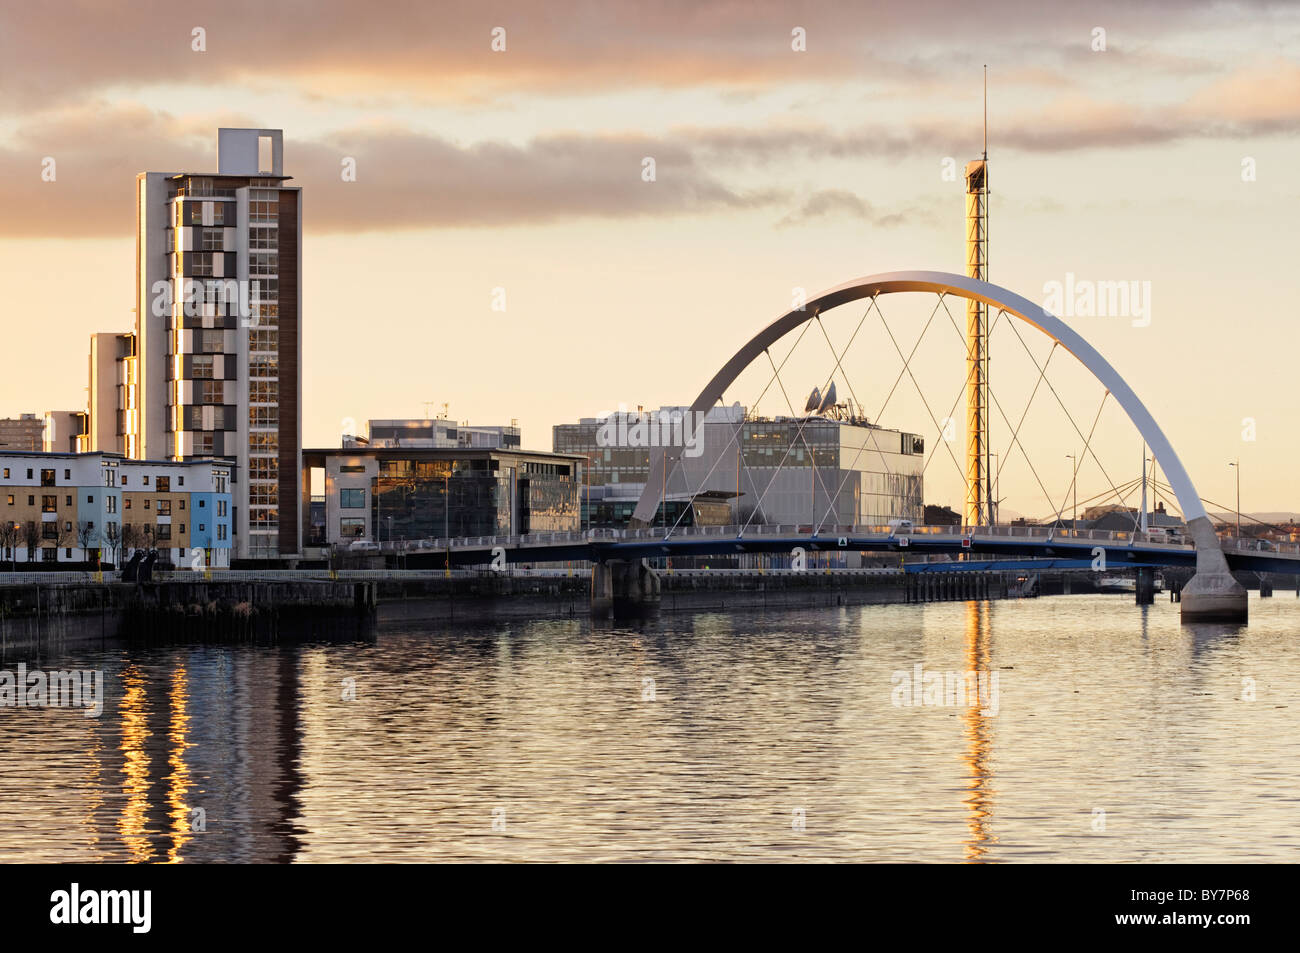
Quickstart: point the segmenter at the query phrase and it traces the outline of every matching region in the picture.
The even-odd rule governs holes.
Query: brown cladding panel
[[[279,195],[279,217],[278,221],[279,303],[278,367],[279,373],[279,442],[277,511],[279,530],[278,548],[282,554],[299,552],[299,514],[301,503],[298,492],[300,435],[298,431],[300,376],[299,359],[300,311],[298,261],[299,211],[298,191],[282,190]]]

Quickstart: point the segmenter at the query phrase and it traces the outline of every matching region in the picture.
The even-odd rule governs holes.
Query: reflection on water
[[[1252,602],[1250,626],[1179,626],[1176,605],[1134,606],[1122,596],[1067,596],[1015,602],[883,606],[801,612],[674,615],[626,629],[564,621],[381,629],[375,643],[289,647],[183,646],[148,651],[88,650],[44,658],[5,656],[0,667],[103,668],[107,698],[99,720],[66,710],[0,708],[0,861],[578,860],[1203,861],[1289,860],[1295,855],[1299,739],[1294,724],[1300,657],[1294,650],[1300,603],[1282,598]],[[890,674],[917,665],[934,672],[995,672],[1001,677],[999,706],[893,706]]]
[[[967,706],[964,711],[967,746],[968,794],[966,801],[970,815],[968,821],[970,836],[966,843],[965,858],[971,862],[984,860],[990,846],[996,840],[991,824],[993,795],[989,762],[994,716],[984,715],[978,706]],[[990,602],[971,602],[965,604],[966,672],[991,672],[989,637]]]

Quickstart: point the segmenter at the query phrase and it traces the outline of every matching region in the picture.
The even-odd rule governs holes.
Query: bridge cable
[[[1044,379],[1054,397],[1079,437],[1083,439],[1083,434],[1073,416],[1065,405],[1049,378]],[[1090,438],[1086,438],[1084,450],[1089,453],[1110,486],[1113,490],[1115,486],[1113,479],[1111,479],[1108,472],[1100,460],[1090,446]],[[1038,363],[1032,352],[1028,347],[1014,322],[1010,322],[1010,326],[1028,355],[1037,368]],[[1103,407],[1104,405],[1105,397],[1110,395],[1108,390],[1103,397]],[[995,395],[994,399],[996,403]]]
[[[739,448],[740,432],[738,429],[717,457],[700,484],[701,490],[721,461],[723,457],[734,444]],[[782,369],[797,348],[808,328],[808,322],[805,322],[799,335],[781,363]],[[766,383],[760,392],[755,404],[761,402],[777,375],[774,374]],[[681,520],[685,515],[686,510],[684,509],[665,535],[665,539],[669,537],[679,524]],[[680,455],[674,462],[673,471],[669,476],[674,476],[681,467]],[[667,467],[667,451],[664,449],[664,466]],[[764,347],[764,352],[772,361],[769,349]],[[690,492],[689,484],[683,482],[687,492]],[[740,425],[743,425],[743,417]],[[719,398],[720,403],[723,398]],[[736,506],[739,507],[739,501]]]

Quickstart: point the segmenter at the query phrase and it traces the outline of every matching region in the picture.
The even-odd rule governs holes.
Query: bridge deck
[[[919,525],[903,530],[880,525],[823,527],[816,533],[811,525],[786,524],[755,526],[677,527],[666,533],[660,528],[537,533],[518,536],[491,536],[385,542],[381,552],[411,555],[448,554],[454,567],[487,563],[500,553],[508,563],[647,558],[670,556],[789,552],[797,546],[811,552],[825,551],[979,553],[1007,556],[1094,558],[1098,549],[1115,565],[1195,565],[1194,542],[1163,533],[1057,529],[1039,526],[964,527]],[[1219,540],[1231,569],[1300,573],[1300,543],[1276,543],[1259,539],[1226,537]]]

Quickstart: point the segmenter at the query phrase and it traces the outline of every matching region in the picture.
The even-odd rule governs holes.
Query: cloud
[[[336,99],[386,97],[398,101],[471,101],[516,93],[678,87],[700,84],[770,87],[801,81],[853,78],[903,85],[940,76],[968,75],[990,56],[1023,82],[1060,82],[1059,71],[1086,50],[1092,23],[1109,23],[1110,49],[1121,56],[1143,44],[1147,69],[1160,67],[1149,38],[1238,26],[1252,14],[1235,12],[1242,7],[1269,10],[1274,24],[1285,25],[1288,14],[1263,0],[1246,0],[1229,9],[1212,1],[1159,0],[1134,6],[1130,0],[1090,0],[1086,22],[1068,5],[1026,3],[1021,0],[928,0],[892,5],[802,0],[700,3],[689,0],[521,3],[516,0],[395,0],[365,8],[350,0],[318,0],[309,5],[233,0],[189,9],[164,0],[134,0],[128,17],[114,4],[46,0],[5,6],[0,25],[0,61],[5,64],[4,112],[18,114],[83,101],[106,90],[185,85],[260,88]],[[791,51],[791,32],[797,26],[807,31],[807,53]],[[506,29],[506,51],[493,53],[491,30]],[[203,29],[204,51],[194,50],[193,30]]]
[[[306,225],[316,233],[417,228],[533,225],[573,219],[679,215],[769,207],[785,198],[782,189],[743,190],[728,186],[680,145],[642,137],[555,135],[518,145],[488,141],[464,146],[398,128],[343,131],[326,140],[286,142],[286,172],[309,193]],[[0,149],[0,199],[7,211],[0,223],[0,235],[38,237],[129,236],[134,228],[134,180],[138,171],[215,172],[215,133],[217,124],[261,126],[239,116],[210,121],[181,120],[133,106],[118,110],[99,106],[22,126],[10,148]],[[343,159],[355,159],[356,181],[342,181]],[[42,180],[43,158],[55,160],[55,182]],[[655,181],[643,181],[643,159],[655,159]]]
[[[929,224],[935,221],[934,212],[916,206],[911,206],[897,211],[885,213],[879,210],[868,201],[847,190],[830,189],[813,192],[800,206],[783,217],[776,225],[781,228],[808,224],[829,218],[845,218],[856,219],[876,227],[884,228],[917,223]]]

